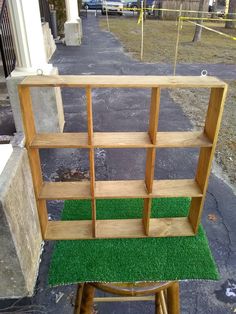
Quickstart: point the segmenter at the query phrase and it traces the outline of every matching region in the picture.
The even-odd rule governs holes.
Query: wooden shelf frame
[[[206,193],[211,166],[220,126],[227,89],[227,84],[214,77],[178,77],[144,76],[29,76],[19,86],[19,93],[27,147],[31,169],[42,234],[45,240],[73,239],[157,237],[178,236],[191,236],[196,235],[200,221]],[[149,119],[149,128],[147,132],[93,132],[92,88],[145,88],[151,90],[151,99]],[[82,88],[86,89],[87,109],[87,121],[88,129],[87,133],[36,133],[30,93],[30,87],[67,87]],[[211,91],[204,129],[200,132],[159,132],[158,127],[160,104],[160,96],[162,88],[209,88]],[[95,172],[94,149],[99,148],[146,148],[146,168],[144,180],[108,181],[95,181]],[[84,182],[43,182],[39,153],[40,148],[85,148],[89,150],[90,170],[90,181]],[[200,151],[195,179],[169,180],[154,180],[155,161],[157,148],[198,147]],[[143,219],[96,220],[96,199],[113,199],[114,198],[144,198]],[[88,221],[48,221],[46,200],[87,199],[91,201],[92,219]],[[160,197],[191,197],[191,203],[188,217],[160,218],[151,218],[151,209],[152,199]]]

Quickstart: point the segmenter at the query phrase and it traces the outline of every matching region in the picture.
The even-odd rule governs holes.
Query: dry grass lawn
[[[195,26],[184,21],[183,27],[181,31],[178,58],[178,63],[223,63],[236,64],[236,41],[226,38],[214,33],[204,30],[202,34],[202,41],[194,44],[192,42]],[[146,20],[144,24],[144,62],[154,62],[173,63],[174,61],[175,50],[177,30],[177,23],[173,21]],[[126,51],[130,53],[136,59],[140,59],[140,45],[141,27],[135,18],[119,18],[110,16],[109,18],[110,30],[122,43]],[[205,25],[220,31],[236,37],[236,30],[226,30],[224,27],[224,23],[206,23]],[[106,18],[100,18],[100,25],[102,29],[107,30]]]
[[[218,35],[203,29],[202,42],[194,44],[192,42],[195,26],[185,22],[181,31],[178,59],[177,63],[221,63],[236,64],[236,41]],[[226,173],[232,183],[236,184],[236,160],[235,156],[236,150],[236,81],[229,81],[229,91],[225,107],[216,153],[216,161]],[[156,62],[173,63],[176,42],[177,26],[176,22],[169,21],[146,20],[144,28],[144,62]],[[171,90],[170,95],[177,105],[180,105],[184,112],[190,119],[196,129],[203,128],[209,94],[206,90]],[[121,42],[126,50],[136,59],[140,59],[140,26],[135,18],[123,18],[109,17],[110,29]],[[236,30],[226,30],[223,23],[208,23],[207,26],[236,37]],[[101,29],[107,30],[106,20],[102,18],[100,22]]]

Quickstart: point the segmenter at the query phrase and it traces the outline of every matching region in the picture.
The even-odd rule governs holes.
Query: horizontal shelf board
[[[174,218],[156,218],[150,219],[150,237],[163,237],[182,236],[194,236],[194,232],[190,223],[187,217],[178,217]]]
[[[153,147],[153,145],[150,140],[149,136],[147,132],[95,132],[94,135],[94,146],[96,147],[107,148],[118,147],[123,148],[121,147],[134,148],[140,148]]]
[[[190,87],[197,88],[208,88],[213,87],[218,88],[223,88],[227,84],[217,78],[208,76],[207,77],[195,76],[128,76],[96,75],[88,75],[90,76],[82,75],[75,76],[71,75],[56,75],[48,76],[44,75],[42,76],[28,76],[21,82],[20,86],[42,86],[57,87],[55,86],[64,87],[86,87],[90,86],[96,88],[112,87],[135,88],[148,88],[152,87],[171,88],[186,88]]]
[[[201,197],[202,193],[197,183],[191,179],[183,179],[179,180],[154,180],[153,185],[153,191],[151,195],[147,193],[145,182],[141,180],[106,181],[95,181],[95,198],[100,199],[123,198],[127,198],[172,197]],[[90,181],[85,181],[83,182],[44,182],[39,195],[39,199],[51,200],[82,199],[91,199],[90,188]]]
[[[60,240],[81,239],[92,239],[92,221],[89,221],[85,220],[83,221],[48,221],[45,237],[46,240],[57,240],[62,239]]]
[[[145,183],[143,180],[126,180],[124,181],[96,181],[95,186],[95,197],[98,198],[147,198],[148,196]]]
[[[96,220],[96,238],[142,238],[146,237],[144,233],[143,223],[142,219],[119,219],[115,220]],[[46,240],[92,239],[92,221],[49,221],[47,227],[45,236]],[[150,219],[150,237],[162,237],[185,236],[193,236],[194,234],[191,225],[186,217],[179,218],[165,218],[155,219],[157,218]]]
[[[88,142],[88,137],[87,133],[41,133],[36,135],[30,145],[30,147],[35,148],[87,148],[89,147]]]
[[[39,199],[51,200],[82,199],[89,199],[91,198],[90,191],[90,184],[89,180],[84,182],[44,182],[44,183],[39,195]]]
[[[194,179],[179,179],[175,180],[154,180],[153,182],[153,186],[152,197],[201,197],[203,194],[199,187],[197,183]]]
[[[92,147],[111,148],[143,148],[154,147],[150,140],[149,136],[147,132],[94,132],[94,143],[91,147],[88,142],[88,137],[87,133],[45,133],[37,134],[30,145],[33,148],[87,148]],[[203,132],[157,132],[157,142],[156,147],[160,148],[177,147],[210,147],[212,144]]]
[[[118,219],[116,220],[97,220],[96,223],[96,234],[97,238],[134,238],[145,237],[143,223],[142,219]]]
[[[202,132],[158,132],[157,135],[156,145],[158,148],[165,147],[210,147],[213,145],[212,144],[206,135]]]

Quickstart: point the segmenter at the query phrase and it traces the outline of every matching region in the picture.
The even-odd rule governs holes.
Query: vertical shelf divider
[[[92,91],[90,86],[86,88],[87,109],[87,117],[88,137],[88,143],[90,147],[89,151],[90,171],[90,188],[91,198],[92,218],[92,234],[95,239],[96,237],[96,209],[95,188],[95,168],[94,149],[94,145],[93,126],[93,122],[92,101]]]
[[[18,89],[21,107],[22,116],[23,120],[25,136],[26,140],[26,147],[28,151],[28,155],[31,168],[32,177],[38,212],[39,218],[42,234],[43,239],[45,239],[45,235],[48,222],[48,216],[47,212],[46,201],[39,199],[39,194],[42,187],[43,182],[42,175],[40,158],[39,153],[39,149],[31,148],[30,145],[32,141],[36,134],[35,122],[32,107],[32,103],[30,91],[30,87],[24,86],[19,85]]]
[[[205,198],[210,174],[211,170],[212,161],[214,156],[219,131],[223,112],[225,99],[227,92],[227,88],[212,88],[205,123],[204,131],[213,144],[212,147],[201,147],[199,156],[197,169],[195,179],[202,191],[204,195],[200,198],[192,198],[189,214],[188,218],[193,228],[195,234],[197,233],[200,222]]]
[[[149,129],[148,131],[150,139],[153,145],[156,145],[156,140],[158,124],[159,117],[160,101],[160,88],[152,88],[151,99],[150,110],[149,125]],[[156,148],[155,146],[151,148],[147,148],[146,161],[145,181],[146,187],[148,194],[151,194],[153,185],[155,165],[156,152]],[[149,237],[149,230],[151,211],[152,198],[144,198],[143,221],[145,235]]]

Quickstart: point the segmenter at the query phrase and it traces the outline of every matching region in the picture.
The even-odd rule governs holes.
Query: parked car
[[[83,8],[87,10],[90,9],[98,10],[102,10],[102,0],[88,0],[83,3]]]
[[[127,5],[128,8],[140,8],[141,4],[141,1],[139,1],[135,0],[135,1],[132,0],[128,2]],[[146,0],[146,8],[152,8],[153,6],[153,2],[155,1],[151,0]]]
[[[127,6],[128,8],[132,8],[137,9],[138,8],[138,4],[137,0],[133,0],[135,1],[131,1],[127,2]]]
[[[137,5],[137,0],[122,0],[122,1],[124,5],[124,7],[129,7],[130,8],[131,7],[131,3],[135,3],[133,4]]]
[[[117,13],[121,15],[123,14],[123,8],[124,6],[122,1],[120,0],[104,0],[102,6],[102,14],[105,15],[107,10],[108,13],[113,13],[111,12]]]

